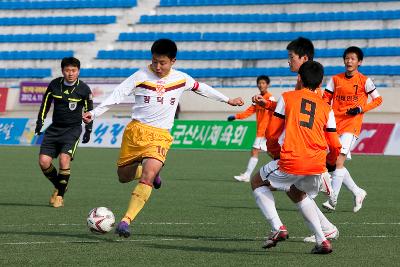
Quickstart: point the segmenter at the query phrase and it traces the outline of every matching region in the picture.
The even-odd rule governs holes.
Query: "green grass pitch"
[[[399,157],[379,156],[354,156],[347,166],[357,183],[369,193],[363,207],[357,215],[352,212],[352,196],[346,189],[342,188],[336,212],[327,214],[328,218],[340,229],[340,238],[333,242],[334,253],[327,255],[310,255],[313,244],[306,244],[301,241],[309,233],[300,215],[284,193],[280,192],[274,193],[279,214],[289,230],[290,239],[267,251],[260,247],[270,229],[256,206],[248,183],[235,182],[233,176],[244,170],[249,157],[249,152],[206,151],[171,150],[162,173],[164,180],[161,190],[153,190],[150,200],[132,225],[132,236],[128,239],[121,239],[113,233],[98,235],[89,232],[86,226],[86,216],[91,208],[105,206],[111,209],[119,220],[125,211],[134,183],[120,184],[116,177],[117,149],[99,149],[79,148],[71,168],[72,174],[64,208],[56,209],[48,206],[48,199],[52,191],[51,185],[41,173],[37,163],[38,147],[14,147],[0,146],[0,152],[0,266],[183,266],[377,266],[398,266],[400,247],[400,201],[399,192],[400,184]],[[268,161],[266,154],[261,154],[258,168]],[[324,197],[318,196],[317,203],[322,203]]]

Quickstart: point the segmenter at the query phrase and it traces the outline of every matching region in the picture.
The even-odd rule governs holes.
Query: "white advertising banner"
[[[98,119],[94,120],[92,132],[90,140],[87,144],[80,143],[79,146],[84,147],[99,147],[118,148],[120,147],[122,140],[123,133],[125,126],[132,120],[128,118],[125,119],[117,118],[114,119],[112,118],[110,119]],[[81,133],[84,134],[84,129]]]

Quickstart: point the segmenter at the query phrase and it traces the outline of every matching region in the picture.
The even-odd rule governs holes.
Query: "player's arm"
[[[365,113],[377,107],[382,104],[383,100],[372,81],[369,77],[366,82],[365,88],[365,92],[372,97],[372,101],[361,106],[354,107],[350,109],[345,112],[349,115],[356,115],[361,113]]]
[[[215,89],[208,85],[204,83],[200,83],[196,81],[192,85],[191,90],[198,94],[203,96],[217,101],[224,102],[232,106],[242,106],[244,103],[241,97],[239,97],[231,99]]]
[[[41,133],[41,128],[43,127],[44,121],[51,106],[52,101],[53,101],[52,91],[50,85],[49,85],[43,97],[43,99],[38,113],[38,117],[36,123],[35,134],[40,135]]]
[[[121,103],[124,99],[128,95],[132,94],[133,90],[138,84],[135,80],[135,73],[129,77],[116,87],[111,94],[96,107],[92,110],[83,114],[83,122],[88,123],[97,117],[109,110],[110,106]]]
[[[322,96],[323,100],[330,105],[331,105],[332,99],[333,99],[334,87],[334,82],[332,78],[331,78],[327,84]]]
[[[280,97],[277,103],[277,105],[274,113],[266,130],[265,136],[267,140],[267,150],[273,159],[277,159],[280,157],[280,153],[281,147],[279,143],[279,138],[283,132],[285,123],[285,103],[283,97]]]
[[[256,109],[254,104],[250,106],[244,111],[236,114],[235,113],[235,118],[238,119],[244,119],[250,116],[255,113]]]
[[[367,94],[372,97],[372,101],[361,107],[363,113],[367,112],[381,105],[383,101],[383,99],[380,95],[378,91],[370,78],[368,78],[366,82],[366,86],[365,86]]]
[[[265,98],[261,95],[256,95],[252,97],[252,102],[261,106],[270,111],[274,111],[276,107],[277,103],[277,102],[271,99],[263,99]]]
[[[84,101],[84,111],[85,113],[90,111],[93,110],[93,100],[92,93],[90,89],[88,87],[89,93],[87,97]],[[91,132],[92,130],[93,125],[93,121],[90,122],[85,124],[85,130]]]
[[[336,164],[337,156],[338,158],[340,152],[341,146],[338,135],[336,131],[336,124],[334,114],[335,113],[331,110],[329,114],[329,116],[327,124],[325,130],[325,137],[328,145],[329,151],[329,152],[326,159],[327,166],[335,166]]]

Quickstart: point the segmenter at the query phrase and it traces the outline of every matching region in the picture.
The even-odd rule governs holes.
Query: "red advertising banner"
[[[8,92],[8,88],[0,88],[0,112],[4,112],[6,111],[6,107]]]
[[[389,124],[367,123],[363,123],[361,131],[359,137],[352,149],[352,154],[383,154],[392,132],[395,124]]]

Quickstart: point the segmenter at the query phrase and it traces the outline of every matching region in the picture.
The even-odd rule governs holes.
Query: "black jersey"
[[[67,127],[77,125],[81,125],[82,121],[82,110],[85,112],[89,111],[93,109],[93,103],[91,91],[88,85],[79,79],[71,86],[64,85],[64,79],[62,76],[51,81],[44,95],[41,106],[39,111],[37,123],[43,125],[45,119],[52,103],[54,100],[52,123],[57,126],[62,127]],[[87,130],[91,130],[93,124],[91,123],[85,126]]]

